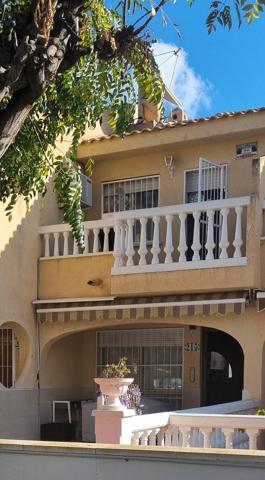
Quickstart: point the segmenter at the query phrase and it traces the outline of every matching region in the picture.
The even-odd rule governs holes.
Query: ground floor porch
[[[144,414],[167,411],[173,411],[240,400],[250,398],[262,401],[264,377],[264,347],[265,335],[262,316],[253,305],[247,307],[245,297],[237,297],[233,294],[226,303],[219,297],[219,303],[204,303],[188,306],[181,305],[176,311],[172,305],[148,306],[149,312],[135,301],[135,311],[132,319],[132,311],[123,305],[123,310],[115,309],[115,313],[110,310],[104,310],[100,304],[93,310],[85,310],[84,306],[55,304],[42,306],[43,312],[39,313],[40,345],[40,423],[52,422],[52,405],[54,400],[63,400],[70,401],[79,425],[78,440],[93,440],[93,426],[90,418],[89,432],[83,433],[88,427],[87,417],[95,406],[98,392],[94,379],[101,371],[106,363],[117,362],[121,355],[126,355],[135,381],[139,385],[143,395],[142,400]]]
[[[191,408],[249,398],[260,401],[261,406],[265,406],[265,363],[264,344],[265,340],[264,313],[258,310],[255,299],[248,297],[246,292],[231,292],[229,297],[226,293],[203,296],[159,297],[129,299],[111,299],[56,301],[37,304],[36,335],[32,335],[15,322],[2,325],[1,350],[2,360],[8,359],[8,363],[1,368],[2,384],[0,391],[1,424],[0,433],[1,438],[39,438],[41,424],[52,422],[53,400],[71,401],[73,419],[79,424],[77,439],[93,440],[93,425],[86,420],[96,404],[97,388],[94,379],[100,372],[105,363],[118,360],[120,355],[126,355],[134,376],[142,391],[143,414]]]

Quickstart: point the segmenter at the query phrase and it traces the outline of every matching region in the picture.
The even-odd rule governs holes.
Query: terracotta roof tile
[[[178,127],[205,122],[227,118],[262,112],[265,112],[265,107],[261,107],[254,109],[249,109],[244,111],[228,112],[216,113],[215,115],[207,117],[203,117],[179,122],[180,121],[162,121],[157,123],[153,126],[144,128],[142,123],[140,129],[137,129],[137,123],[134,129],[133,126],[130,126],[130,131],[126,132],[124,136],[129,136],[139,134],[146,132],[152,132],[157,130],[161,130]],[[99,137],[88,139],[84,139],[83,142],[87,143],[100,142],[104,140],[108,140],[119,137],[119,135],[114,133],[115,134],[101,136]]]

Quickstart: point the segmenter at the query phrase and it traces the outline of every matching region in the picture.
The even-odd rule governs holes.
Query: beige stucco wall
[[[172,147],[169,151],[166,147],[161,153],[151,149],[145,150],[137,155],[133,155],[130,151],[118,156],[106,155],[102,158],[95,157],[95,162],[92,179],[93,187],[93,207],[87,211],[87,219],[97,219],[101,218],[101,182],[152,175],[160,175],[160,190],[159,205],[163,206],[176,204],[180,204],[184,202],[184,171],[187,170],[198,168],[198,160],[200,156],[221,164],[228,164],[228,197],[235,197],[249,195],[256,191],[255,172],[252,159],[235,159],[235,145],[241,141],[235,140],[231,141],[223,140],[224,141],[214,144],[190,146],[183,148]],[[169,177],[168,171],[164,164],[164,155],[171,154],[175,157],[175,174],[173,178]],[[259,139],[260,149],[265,152],[265,145],[264,136]],[[240,140],[244,142],[244,137]],[[104,142],[99,145],[104,146]]]
[[[62,217],[53,194],[51,185],[48,185],[48,192],[45,199],[34,199],[28,210],[23,200],[19,199],[13,211],[11,222],[7,218],[4,211],[5,205],[0,205],[1,230],[0,241],[0,302],[1,306],[0,319],[0,325],[13,327],[20,347],[16,353],[16,379],[15,386],[9,390],[0,386],[0,409],[1,415],[0,436],[6,438],[39,438],[38,389],[37,373],[38,369],[37,334],[34,308],[31,302],[37,298],[38,280],[38,273],[37,266],[40,253],[40,244],[38,232],[39,225],[60,222]]]
[[[94,297],[102,297],[109,296],[111,292],[111,270],[114,261],[113,254],[102,254],[90,256],[85,255],[71,258],[72,257],[57,259],[43,259],[39,261],[39,280],[38,299],[69,298]],[[89,280],[99,280],[103,282],[98,285],[88,285]]]

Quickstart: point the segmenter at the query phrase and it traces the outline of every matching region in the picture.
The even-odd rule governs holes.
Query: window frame
[[[145,348],[155,348],[150,345],[143,345],[130,343],[130,348],[137,350],[138,349],[139,360],[136,364],[128,362],[129,369],[136,366],[141,379],[144,383],[142,386],[140,381],[139,384],[142,394],[153,399],[157,399],[180,402],[182,407],[184,392],[184,380],[185,368],[184,364],[185,360],[184,348],[185,338],[185,332],[182,326],[175,327],[168,327],[157,328],[149,328],[139,329],[135,328],[131,329],[117,330],[113,329],[101,330],[96,330],[96,375],[98,376],[105,364],[102,360],[103,350],[104,348],[113,349],[113,345],[106,345],[102,346],[100,338],[102,334],[107,337],[109,333],[110,335],[120,339],[120,344],[115,346],[116,351],[127,348],[123,342],[122,337],[130,334],[135,334],[136,338],[142,334],[147,334],[151,339],[154,332],[159,334],[161,331],[162,337],[165,330],[176,334],[176,348],[180,349],[182,355],[177,354],[177,362],[171,362],[165,361],[149,362],[145,360],[144,353]],[[181,371],[181,387],[155,387],[147,389],[144,387],[146,376],[150,375],[151,369],[156,369],[158,374],[160,367],[166,367],[180,369]],[[168,345],[166,341],[161,341],[161,345],[156,345],[157,348],[174,347],[174,345]],[[106,361],[112,363],[115,359],[108,358]],[[109,341],[111,344],[111,336]]]
[[[11,345],[12,351],[12,362],[11,366],[12,370],[12,382],[10,386],[6,386],[2,381],[0,381],[0,385],[1,389],[9,390],[13,388],[14,388],[16,381],[16,344],[17,340],[15,334],[14,329],[10,327],[0,327],[1,332],[6,331],[10,331],[11,329],[12,335],[12,347]],[[10,368],[10,365],[3,365],[3,353],[0,359],[0,367],[2,379],[3,380],[4,373],[4,369],[6,369]],[[2,343],[1,348],[3,344],[3,335],[2,337]],[[8,374],[7,377],[8,379]],[[3,352],[3,348],[2,351]]]
[[[150,175],[135,177],[121,178],[123,179],[105,181],[101,183],[101,217],[102,219],[106,218],[110,218],[114,217],[117,212],[104,213],[103,211],[104,205],[104,185],[112,184],[117,183],[124,183],[129,181],[133,181],[144,180],[152,178],[157,178],[158,180],[158,203],[157,207],[150,207],[152,208],[156,208],[160,206],[160,174],[153,174],[151,175]],[[120,210],[119,213],[129,211],[133,211],[131,210]],[[141,190],[142,192],[147,191],[145,190]]]
[[[187,182],[186,184],[187,178],[187,173],[191,172],[195,172],[195,171],[199,172],[199,167],[196,168],[186,169],[185,169],[183,173],[184,173],[183,182],[183,204],[187,204],[186,198]],[[228,188],[229,183],[228,180],[229,168],[229,164],[227,163],[220,163],[220,166],[226,166],[227,173],[226,176],[226,184],[225,186],[226,198],[228,198],[229,189]],[[196,201],[195,203],[197,203]],[[199,185],[198,186],[199,188]]]

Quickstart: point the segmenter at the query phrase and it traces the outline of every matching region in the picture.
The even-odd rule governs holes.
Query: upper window
[[[219,200],[227,197],[227,165],[221,165],[217,167],[214,165],[209,167],[202,169],[201,174],[201,181],[199,181],[200,170],[198,169],[191,170],[185,171],[185,203],[189,203],[198,202],[199,198],[199,191],[201,191],[201,201]]]
[[[158,206],[159,198],[159,176],[149,176],[147,177],[142,177],[103,183],[102,188],[102,214],[108,214],[129,210],[153,208]]]
[[[15,380],[15,358],[16,338],[14,332],[11,328],[0,328],[0,381],[3,386],[7,388],[14,386]]]

